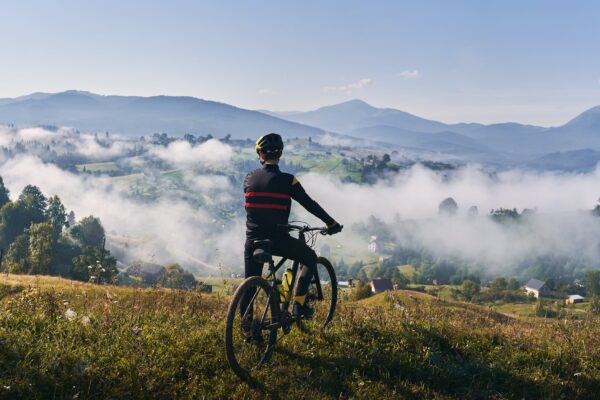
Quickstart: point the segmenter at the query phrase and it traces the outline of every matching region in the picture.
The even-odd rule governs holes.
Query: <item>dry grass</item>
[[[222,338],[228,296],[158,289],[137,289],[93,285],[49,277],[2,275],[0,279],[0,398],[94,398],[299,398],[396,398],[451,399],[474,398],[506,399],[535,398],[595,398],[600,391],[600,325],[596,318],[573,321],[511,318],[484,307],[440,300],[424,294],[407,291],[381,295],[359,302],[341,302],[333,327],[322,334],[304,335],[295,330],[281,340],[271,363],[257,375],[260,385],[252,388],[237,379],[230,371],[225,361]]]

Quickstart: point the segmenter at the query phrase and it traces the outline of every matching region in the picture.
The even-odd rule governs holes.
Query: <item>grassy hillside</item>
[[[477,398],[505,399],[516,398],[595,398],[600,388],[600,322],[594,319],[575,321],[512,318],[474,305],[440,301],[431,296],[405,291],[375,296],[366,301],[341,303],[333,326],[325,334],[310,336],[295,331],[281,340],[271,363],[257,377],[262,384],[252,388],[241,382],[230,372],[224,356],[222,335],[228,297],[162,289],[139,289],[92,285],[58,278],[2,275],[0,279],[0,398],[54,398],[58,399],[151,398],[403,398],[442,399]]]

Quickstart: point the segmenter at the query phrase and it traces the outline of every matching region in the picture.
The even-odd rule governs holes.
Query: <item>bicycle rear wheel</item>
[[[319,257],[317,261],[317,274],[313,274],[308,290],[306,300],[308,305],[316,310],[313,316],[310,320],[302,320],[300,326],[304,330],[322,330],[333,320],[337,302],[337,279],[332,265],[329,260],[323,257]]]
[[[248,379],[252,373],[269,361],[277,336],[277,325],[273,325],[277,315],[277,300],[267,280],[257,276],[246,279],[237,289],[230,304],[226,320],[225,339],[226,354],[229,365],[241,379]]]

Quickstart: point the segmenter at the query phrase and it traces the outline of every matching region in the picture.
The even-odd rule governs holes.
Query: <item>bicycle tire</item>
[[[255,329],[260,331],[262,338],[267,340],[263,348],[258,348],[259,343],[249,343],[241,330],[242,314],[240,310],[242,301],[245,295],[255,296],[250,300],[258,302],[258,296],[261,296],[265,304],[258,306],[262,307],[261,313],[267,314],[271,322],[277,317],[276,307],[278,306],[276,296],[271,294],[272,288],[266,279],[255,275],[243,281],[234,294],[228,309],[225,331],[225,345],[227,361],[235,374],[243,380],[249,379],[253,371],[258,369],[268,362],[272,354],[273,347],[277,338],[277,328],[272,328],[263,335],[262,329]],[[256,326],[261,324],[253,313],[251,325]],[[253,346],[257,346],[256,357],[251,357],[254,350]],[[249,303],[246,311],[255,305]],[[248,361],[244,358],[256,358]],[[251,292],[256,289],[256,296]],[[235,322],[240,320],[239,327]],[[261,289],[264,293],[260,294]]]
[[[331,322],[334,316],[337,303],[338,288],[336,275],[333,267],[330,261],[322,256],[317,259],[317,267],[323,295],[323,300],[316,299],[316,276],[314,275],[309,285],[307,301],[315,310],[314,316],[309,320],[299,320],[299,326],[302,331],[319,330],[325,329]]]

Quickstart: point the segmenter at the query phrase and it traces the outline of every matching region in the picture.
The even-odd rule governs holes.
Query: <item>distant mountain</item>
[[[406,112],[389,108],[376,108],[360,100],[352,100],[347,102],[320,108],[314,111],[302,112],[270,113],[284,119],[317,127],[343,134],[354,135],[362,130],[378,137],[388,136],[390,127],[412,132],[433,133],[453,132],[471,138],[489,150],[494,149],[499,151],[517,154],[524,150],[529,151],[529,137],[532,133],[541,132],[547,128],[511,123],[487,125],[472,123],[446,124],[441,122],[425,119]],[[378,133],[378,127],[383,129]]]
[[[350,132],[350,136],[369,138],[374,141],[385,142],[405,147],[417,148],[425,150],[443,152],[468,154],[493,151],[477,141],[464,135],[453,132],[446,131],[438,133],[430,133],[410,131],[390,126],[378,125],[357,129]]]
[[[321,127],[323,129],[341,133],[346,133],[358,129],[373,126],[390,126],[412,131],[433,133],[448,130],[448,126],[442,123],[421,118],[405,112],[393,109],[387,108],[382,109],[374,107],[361,100],[352,100],[346,102],[330,106],[323,107],[313,111],[296,113],[275,113],[288,120],[308,125]]]
[[[158,132],[165,132],[175,135],[190,133],[220,137],[230,134],[235,138],[254,138],[266,132],[274,131],[281,132],[290,137],[300,137],[317,136],[325,133],[321,129],[307,126],[254,111],[242,109],[226,104],[189,97],[156,96],[152,97],[122,96],[102,96],[87,92],[72,91],[51,94],[38,93],[13,99],[0,99],[0,123],[22,126],[41,125],[71,126],[83,131],[100,132],[108,131],[128,136],[147,135]]]
[[[569,151],[590,148],[588,149],[600,150],[600,105],[586,111],[581,114],[562,126],[545,130],[536,135],[536,139],[538,139],[540,148],[546,152],[555,151]]]
[[[529,168],[547,171],[548,170],[579,172],[588,172],[594,170],[600,161],[600,152],[589,149],[582,150],[579,150],[549,154],[527,163],[524,165]]]
[[[596,106],[582,113],[578,116],[573,119],[563,126],[564,128],[584,130],[591,130],[600,134],[600,106]]]
[[[0,124],[13,124],[17,126],[49,125],[74,127],[82,131],[119,133],[125,136],[138,136],[164,132],[174,135],[192,134],[222,137],[229,134],[238,139],[254,138],[268,131],[280,132],[286,137],[317,137],[330,132],[329,140],[346,143],[354,141],[377,142],[379,147],[400,147],[425,154],[447,155],[465,160],[509,166],[520,165],[538,168],[573,170],[585,170],[595,163],[596,152],[600,152],[600,106],[589,109],[562,126],[549,128],[511,123],[485,125],[476,123],[447,124],[419,117],[406,112],[389,108],[376,108],[360,100],[353,100],[307,112],[289,112],[283,113],[252,111],[217,102],[190,97],[156,96],[150,97],[128,96],[104,96],[82,91],[67,91],[59,93],[36,93],[12,99],[0,99]]]
[[[546,128],[529,125],[524,125],[516,123],[499,123],[501,124],[482,125],[474,129],[469,130],[463,134],[477,141],[484,144],[489,148],[494,149],[516,157],[533,154],[540,154],[540,138],[538,134],[548,129]]]
[[[446,124],[426,119],[398,110],[387,108],[376,108],[360,100],[352,100],[347,102],[320,108],[314,111],[294,113],[271,113],[284,119],[321,128],[339,133],[365,138],[375,138],[393,143],[402,144],[412,143],[422,147],[426,145],[429,138],[414,136],[418,133],[427,134],[440,134],[448,151],[454,154],[463,152],[467,149],[484,149],[488,152],[495,152],[518,163],[541,157],[545,154],[585,149],[600,150],[600,106],[588,110],[561,127],[550,128],[514,123],[505,123],[486,125],[475,123]],[[443,148],[439,140],[430,143],[436,148]],[[465,136],[473,140],[468,144],[465,140]],[[461,136],[449,137],[450,132]]]
[[[32,94],[18,97],[16,98],[4,98],[0,99],[0,105],[5,104],[32,99],[41,99],[47,97],[51,95],[50,93],[45,93],[37,92]]]

